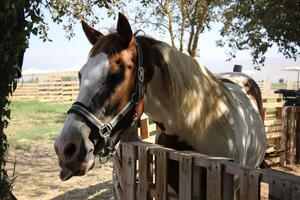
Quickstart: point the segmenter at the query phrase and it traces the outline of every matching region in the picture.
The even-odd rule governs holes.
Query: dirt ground
[[[39,142],[24,150],[9,151],[7,167],[9,173],[11,176],[15,165],[15,175],[16,179],[14,184],[13,193],[20,200],[64,200],[69,199],[76,200],[89,199],[87,200],[106,199],[114,199],[114,196],[112,182],[112,163],[109,162],[103,165],[96,161],[96,164],[93,170],[89,171],[87,175],[80,177],[75,177],[63,183],[59,178],[59,174],[60,170],[57,163],[57,158],[53,149],[53,142],[47,141]],[[291,167],[274,167],[274,169],[300,175],[300,166],[293,166]],[[262,199],[268,199],[268,186],[263,183],[261,191]]]
[[[59,178],[59,174],[60,170],[57,163],[57,159],[53,147],[53,142],[45,141],[31,145],[27,150],[22,150],[10,151],[9,154],[7,167],[11,176],[15,165],[15,174],[16,179],[14,183],[13,194],[20,200],[63,200],[70,199],[75,200],[90,199],[88,200],[97,199],[114,199],[114,196],[112,184],[112,163],[107,163],[101,166],[98,161],[93,169],[85,176],[75,177],[63,183]],[[14,164],[16,159],[16,165]]]

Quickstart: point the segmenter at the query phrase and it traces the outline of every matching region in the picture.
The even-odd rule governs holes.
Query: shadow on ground
[[[51,199],[52,200],[59,200],[74,199],[72,200],[79,199],[77,200],[86,199],[92,200],[105,199],[114,199],[113,188],[112,190],[111,184],[112,186],[112,181],[105,181],[107,182],[100,183],[95,185],[89,186],[85,188],[78,188],[68,191],[65,193]]]

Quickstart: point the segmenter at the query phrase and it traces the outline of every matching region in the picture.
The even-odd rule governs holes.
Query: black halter
[[[80,102],[74,102],[71,107],[68,111],[68,114],[73,113],[77,114],[84,118],[88,123],[92,125],[96,128],[98,132],[98,136],[104,140],[102,141],[98,139],[95,146],[94,154],[99,154],[100,158],[103,157],[108,157],[112,156],[115,151],[114,145],[119,141],[111,142],[111,136],[125,127],[121,125],[125,123],[129,126],[133,124],[136,120],[136,106],[139,101],[143,99],[144,93],[143,85],[144,83],[144,69],[142,65],[143,61],[142,49],[138,38],[136,38],[138,59],[138,66],[135,81],[135,89],[132,95],[131,99],[119,113],[109,122],[105,123],[99,120],[85,105]]]

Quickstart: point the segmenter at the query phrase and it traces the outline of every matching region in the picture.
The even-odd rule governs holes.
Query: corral
[[[178,151],[150,143],[144,142],[132,142],[130,143],[122,143],[117,154],[113,159],[114,167],[114,172],[113,177],[115,194],[117,199],[226,199],[264,199],[263,197],[270,199],[300,199],[300,177],[286,173],[268,169],[256,169],[236,164],[227,159],[216,157],[209,157],[195,152],[187,151]],[[286,107],[282,110],[285,117],[281,118],[282,106],[281,98],[274,96],[271,104],[268,100],[264,101],[266,130],[268,135],[269,153],[280,152],[276,157],[272,157],[267,160],[270,165],[279,164],[279,162],[284,165],[298,163],[297,159],[299,148],[295,138],[297,130],[296,122],[298,112],[295,107]],[[168,179],[167,174],[169,160],[179,161],[179,194],[176,194],[168,185]],[[140,134],[142,138],[148,138],[148,118],[143,118]],[[240,184],[239,189],[235,193],[234,180],[239,176]]]
[[[117,199],[191,199],[232,199],[235,197],[241,199],[260,199],[262,185],[266,184],[269,199],[300,199],[300,181],[299,177],[285,173],[271,170],[260,170],[236,164],[221,158],[208,157],[194,152],[181,152],[165,148],[157,145],[141,142],[127,143],[122,144],[118,156],[114,156],[114,186]],[[168,160],[174,160],[179,161],[179,196],[168,189],[167,182],[168,178],[166,174]],[[241,185],[238,193],[234,193],[234,183],[233,185],[234,176],[239,176]]]
[[[122,144],[118,157],[114,157],[114,184],[116,195],[119,199],[145,199],[149,198],[162,199],[191,199],[195,198],[222,199],[232,199],[233,195],[238,195],[243,199],[258,199],[261,194],[261,186],[269,188],[267,196],[271,199],[281,199],[281,197],[289,199],[299,199],[299,178],[295,176],[284,173],[265,170],[258,170],[238,165],[223,159],[209,157],[192,152],[181,152],[148,143],[135,142]],[[293,107],[282,109],[283,102],[281,96],[273,96],[264,97],[265,121],[270,153],[281,152],[281,157],[275,157],[271,159],[270,164],[293,164],[297,159],[297,144],[296,135],[297,129],[296,122],[298,110]],[[62,78],[70,75],[54,74],[51,79],[45,78],[39,78],[40,82],[19,84],[20,88],[16,91],[14,99],[35,99],[48,102],[73,101],[78,93],[78,84],[76,78]],[[180,165],[180,190],[178,196],[167,188],[167,177],[161,175],[166,174],[167,166],[167,159],[179,161]],[[240,176],[242,181],[241,187],[238,194],[233,192],[233,175]],[[148,121],[150,120],[145,117],[142,122],[141,136],[143,139],[148,137],[150,131],[148,131]],[[31,95],[26,88],[30,88],[35,96]],[[77,76],[72,71],[72,77]],[[151,129],[156,125],[152,125]]]

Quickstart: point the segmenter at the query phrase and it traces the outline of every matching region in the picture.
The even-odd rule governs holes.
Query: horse
[[[76,101],[71,107],[63,128],[60,134],[56,139],[54,146],[61,169],[60,178],[64,181],[74,176],[84,175],[93,168],[95,155],[108,156],[114,152],[114,147],[119,141],[121,136],[137,122],[143,112],[147,113],[151,119],[157,123],[161,130],[156,141],[169,147],[180,149],[190,149],[209,156],[225,157],[243,165],[258,167],[264,159],[266,147],[266,136],[262,119],[260,115],[262,111],[261,95],[257,84],[249,77],[241,73],[226,73],[215,76],[199,62],[165,43],[146,36],[139,36],[133,33],[127,18],[119,12],[116,31],[105,35],[91,27],[82,20],[82,28],[87,38],[92,45],[87,61],[78,73],[80,84],[79,91]]]

